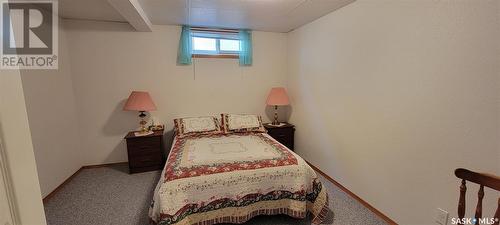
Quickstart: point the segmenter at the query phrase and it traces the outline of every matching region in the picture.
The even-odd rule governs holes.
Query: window
[[[237,31],[229,30],[225,30],[203,29],[192,28],[192,34],[193,52],[193,57],[206,57],[229,58],[238,58],[239,50],[240,46],[240,42]]]

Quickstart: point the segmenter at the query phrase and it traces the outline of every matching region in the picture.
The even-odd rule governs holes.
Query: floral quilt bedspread
[[[303,159],[264,133],[242,133],[244,134],[194,136],[175,139],[160,180],[155,190],[153,199],[149,211],[150,220],[155,224],[168,225],[172,224],[180,225],[227,223],[243,223],[258,215],[267,215],[284,214],[297,218],[304,218],[309,211],[313,216],[313,223],[318,224],[322,221],[328,209],[328,196],[316,174],[306,163]]]

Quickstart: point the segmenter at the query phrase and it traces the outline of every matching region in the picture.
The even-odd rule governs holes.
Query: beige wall
[[[499,125],[499,42],[498,1],[381,1],[359,0],[343,8],[291,32],[288,37],[288,71],[287,82],[292,101],[291,122],[296,124],[296,148],[300,155],[317,166],[365,200],[401,224],[433,224],[434,208],[441,207],[450,212],[451,216],[456,216],[459,181],[452,175],[455,168],[462,167],[474,170],[500,174]],[[492,216],[496,207],[496,194],[487,191],[487,216]],[[477,187],[469,185],[468,213],[473,212]]]
[[[0,139],[2,139],[2,146],[6,153],[6,157],[14,194],[15,202],[17,206],[16,210],[21,224],[32,225],[42,225],[46,224],[41,197],[33,149],[23,93],[23,89],[21,81],[19,70],[0,70]]]
[[[64,28],[59,30],[59,70],[22,70],[21,72],[27,109],[33,144],[42,194],[44,197],[62,183],[74,173],[82,166],[82,155],[80,145],[76,108],[71,73],[71,67]]]
[[[69,46],[72,72],[80,124],[79,128],[81,136],[84,164],[96,164],[127,161],[126,149],[123,138],[127,131],[137,128],[137,113],[122,111],[123,104],[132,89],[149,91],[159,110],[152,114],[167,125],[167,131],[172,129],[172,119],[176,117],[215,114],[223,112],[266,114],[265,100],[271,87],[285,85],[286,67],[286,34],[279,33],[253,32],[254,56],[254,64],[250,67],[240,67],[236,59],[198,59],[190,66],[177,66],[176,61],[180,26],[153,26],[153,32],[135,32],[128,24],[66,20],[65,25]]]

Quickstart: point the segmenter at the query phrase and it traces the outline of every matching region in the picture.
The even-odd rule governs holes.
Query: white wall
[[[500,75],[498,1],[381,1],[359,0],[343,8],[291,32],[288,37],[288,72],[287,81],[293,109],[290,121],[297,126],[296,137],[296,148],[300,155],[320,168],[349,189],[400,224],[434,224],[434,208],[441,207],[449,211],[455,217],[459,191],[459,180],[452,174],[455,168],[461,167],[484,172],[500,174],[499,122],[499,79]],[[486,216],[493,216],[498,195],[488,191],[485,198]],[[469,185],[468,212],[471,216],[476,203],[477,185]]]
[[[2,147],[4,148],[14,194],[14,198],[17,205],[17,212],[21,224],[36,224],[42,225],[46,224],[41,198],[41,194],[38,179],[30,132],[23,93],[23,89],[20,76],[19,70],[0,70],[0,139],[2,139]]]
[[[79,139],[76,107],[71,74],[71,65],[66,40],[65,29],[60,24],[59,35],[59,66],[58,70],[22,70],[21,72],[28,115],[31,132],[42,194],[44,197],[61,184],[82,166],[82,156]]]
[[[271,87],[284,85],[286,73],[286,33],[253,32],[254,56],[254,64],[250,67],[240,67],[236,59],[196,59],[192,66],[176,66],[176,59],[180,30],[180,26],[153,26],[153,32],[135,32],[128,24],[118,23],[65,20],[66,33],[68,39],[71,62],[71,67],[79,117],[84,164],[98,164],[127,161],[126,148],[123,138],[127,131],[137,128],[137,112],[122,112],[124,102],[132,90],[149,91],[159,110],[152,114],[167,125],[167,130],[172,130],[172,119],[182,116],[193,116],[213,114],[224,112],[265,114],[272,116],[270,111],[266,112],[265,101]]]

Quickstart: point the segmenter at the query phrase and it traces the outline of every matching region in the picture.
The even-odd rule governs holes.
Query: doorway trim
[[[17,207],[13,190],[11,175],[9,171],[9,165],[8,167],[7,157],[3,142],[3,134],[0,128],[0,179],[2,179],[3,188],[5,191],[5,196],[7,200],[7,205],[9,210],[10,216],[10,220],[12,223],[12,225],[20,225],[20,220],[18,216]],[[7,224],[11,224],[8,221]],[[0,123],[1,126],[1,120]]]

